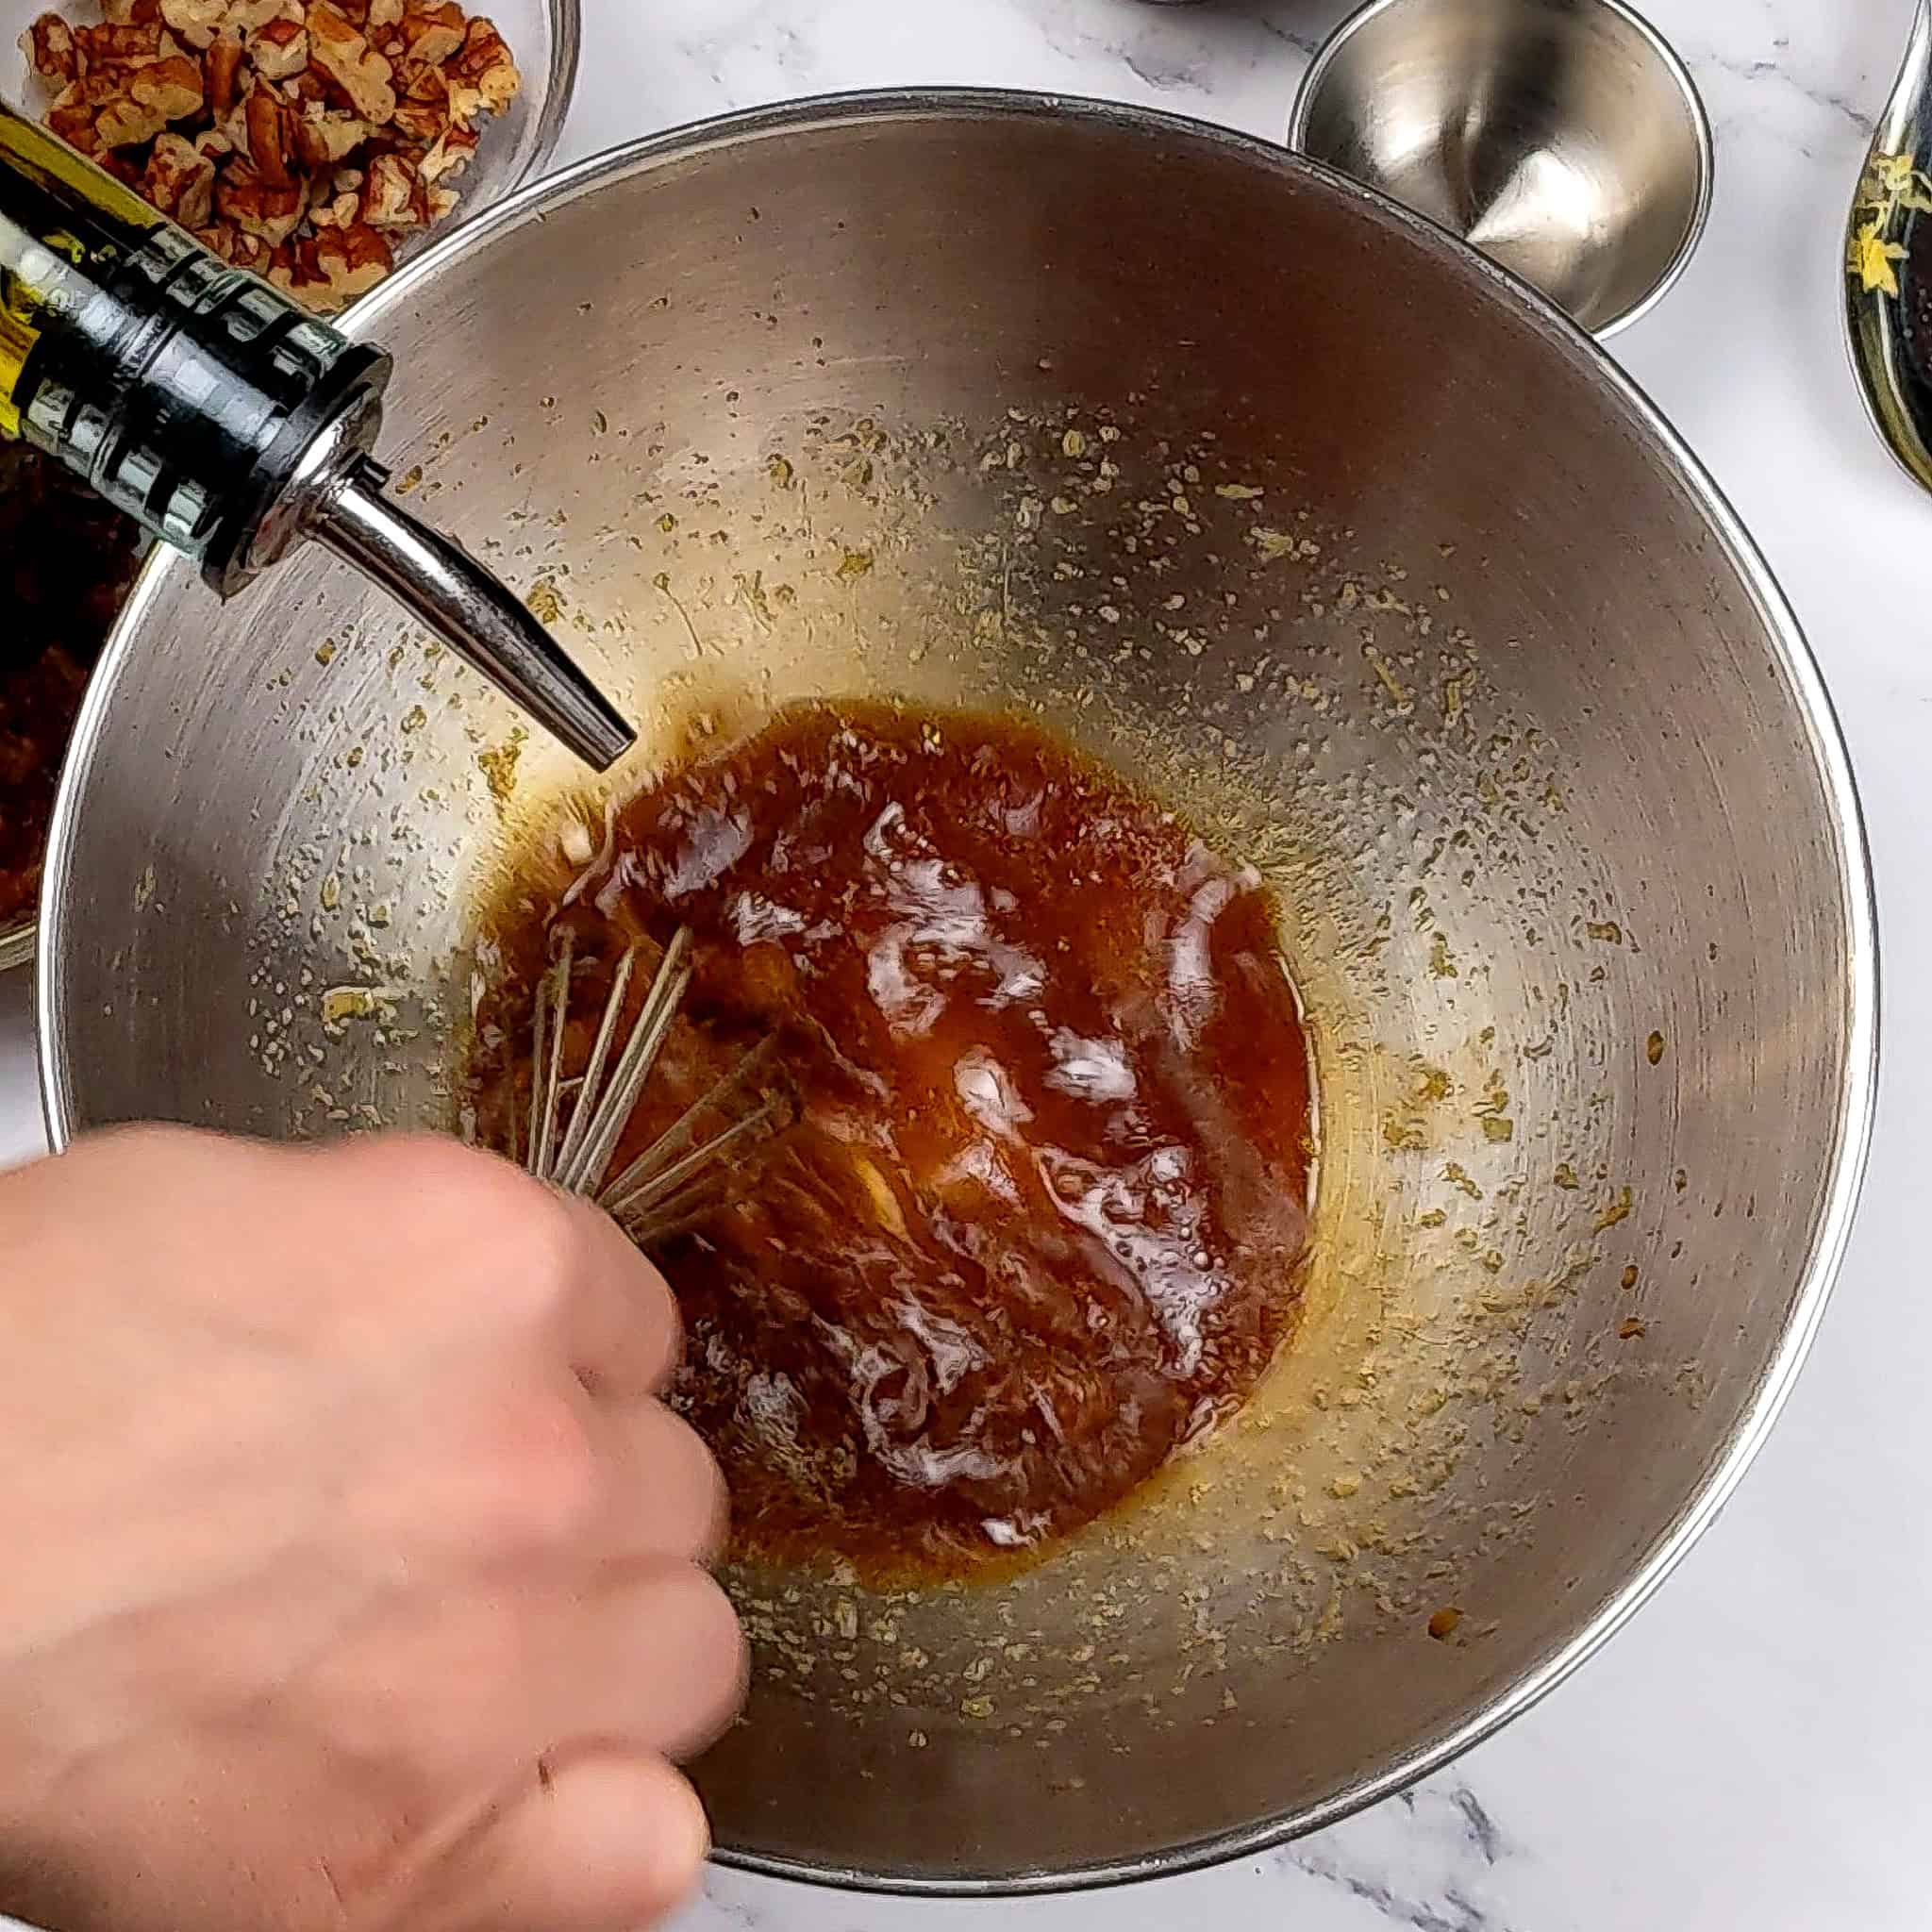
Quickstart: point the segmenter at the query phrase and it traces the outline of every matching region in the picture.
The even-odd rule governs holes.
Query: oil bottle
[[[381,348],[352,340],[258,276],[222,261],[99,167],[0,101],[0,436],[21,438],[73,471],[151,534],[194,559],[213,591],[227,598],[311,537],[384,586],[456,652],[596,769],[607,769],[633,741],[625,722],[519,602],[458,546],[404,510],[384,491],[390,473],[373,456],[392,364]]]

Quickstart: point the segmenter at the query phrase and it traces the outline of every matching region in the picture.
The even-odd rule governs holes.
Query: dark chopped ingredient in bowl
[[[1106,1511],[1250,1393],[1295,1320],[1311,1150],[1307,1048],[1278,950],[1275,911],[1258,875],[1213,854],[1174,815],[1034,727],[1002,720],[844,703],[791,708],[757,736],[670,774],[621,807],[584,872],[548,854],[511,884],[489,926],[502,958],[479,1014],[478,1129],[500,1147],[527,1115],[531,991],[564,924],[577,963],[562,1074],[582,1072],[620,953],[691,927],[696,976],[610,1171],[619,1170],[758,1038],[774,1038],[802,1110],[728,1205],[658,1253],[688,1323],[687,1362],[673,1394],[726,1467],[741,1553],[786,1561],[841,1555],[869,1569],[954,1572],[1037,1547]]]
[[[62,757],[90,672],[138,568],[140,535],[120,515],[40,454],[12,443],[0,445],[0,936],[30,915],[39,888],[47,827]]]

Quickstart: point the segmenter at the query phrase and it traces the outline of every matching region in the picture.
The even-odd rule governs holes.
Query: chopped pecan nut
[[[244,38],[258,31],[271,21],[283,16],[287,8],[286,0],[228,0],[222,26],[241,32]]]
[[[160,17],[174,33],[177,34],[187,45],[198,51],[207,51],[221,29],[228,0],[159,0]]]
[[[319,103],[306,103],[295,124],[296,149],[305,166],[311,171],[328,169],[346,159],[368,139],[372,130],[368,123],[342,109],[326,108]]]
[[[344,228],[327,228],[296,243],[270,264],[269,277],[318,312],[333,312],[379,283],[393,268],[393,258],[386,241],[373,229],[358,224]]]
[[[359,275],[371,267],[378,267],[385,274],[395,266],[391,246],[383,237],[365,228],[351,226],[337,239],[324,242],[318,250],[325,261],[337,264],[337,272]]]
[[[101,148],[108,150],[136,146],[152,140],[166,127],[166,115],[153,107],[137,103],[129,95],[116,94],[94,119],[94,133]]]
[[[90,74],[149,64],[161,58],[162,27],[157,23],[138,25],[107,25],[76,27],[74,36],[84,70]]]
[[[73,29],[59,15],[49,12],[37,16],[20,37],[19,43],[34,73],[45,82],[67,84],[78,79],[82,72],[81,58]]]
[[[159,108],[170,122],[198,114],[206,99],[202,67],[181,54],[164,54],[163,58],[135,70],[128,86],[137,100]]]
[[[318,232],[332,227],[340,227],[354,225],[359,213],[360,198],[358,192],[345,192],[333,195],[325,195],[318,202],[311,205],[308,217],[311,226]]]
[[[436,184],[461,173],[478,145],[479,136],[475,128],[459,124],[454,124],[444,129],[422,158],[418,168],[425,182]]]
[[[269,82],[260,81],[250,91],[243,107],[247,155],[265,184],[277,190],[298,186],[290,165],[295,155],[295,115]]]
[[[332,80],[359,118],[380,126],[393,116],[396,99],[391,84],[392,69],[387,58],[373,50],[366,40],[328,0],[315,0],[308,14],[311,61]]]
[[[470,20],[461,49],[449,63],[451,80],[462,79],[480,92],[485,106],[494,112],[502,111],[517,94],[521,86],[520,75],[507,46],[491,21],[480,16]]]
[[[70,82],[49,106],[44,118],[51,130],[67,143],[87,154],[97,156],[102,145],[94,126],[98,112],[121,94],[120,81],[111,75],[86,75]]]
[[[241,69],[245,48],[239,34],[224,31],[213,40],[207,50],[204,62],[208,113],[217,122],[224,120],[231,113],[239,98]]]
[[[390,125],[404,141],[425,147],[439,137],[446,122],[446,108],[410,100],[400,100]]]
[[[135,146],[152,141],[172,122],[198,112],[205,99],[201,68],[181,56],[156,58],[125,71],[117,81],[117,91],[95,116],[94,131],[101,147],[110,150]]]
[[[426,144],[434,141],[452,119],[449,87],[443,72],[439,66],[412,70],[399,100],[391,125],[406,139]]]
[[[182,135],[165,130],[156,138],[141,183],[141,192],[152,204],[185,227],[201,229],[209,220],[215,172],[214,159]]]
[[[198,113],[204,102],[203,72],[195,63],[179,55],[158,58],[125,71],[115,80],[116,92],[95,117],[94,131],[101,147],[110,150],[139,145],[154,139],[172,122]]]
[[[361,202],[361,221],[377,229],[400,229],[425,225],[429,219],[425,186],[416,170],[400,156],[388,152],[375,155],[371,160]]]
[[[440,67],[463,48],[468,23],[460,8],[449,0],[442,0],[441,5],[410,8],[403,14],[399,27],[407,60],[427,67]]]
[[[215,188],[215,206],[220,214],[244,235],[255,236],[272,249],[289,239],[306,212],[303,191],[297,186],[274,186],[265,180],[251,160],[237,157],[220,172]]]
[[[268,80],[280,83],[291,79],[307,67],[309,58],[309,42],[306,25],[284,16],[266,24],[245,42],[247,56],[258,74]]]
[[[317,176],[315,195],[310,209],[310,222],[318,230],[331,226],[349,226],[359,219],[362,191],[366,177],[363,170],[344,167],[336,170],[331,177]]]

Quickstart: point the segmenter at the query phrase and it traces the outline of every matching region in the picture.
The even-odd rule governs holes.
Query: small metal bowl
[[[1707,117],[1689,72],[1655,30],[1619,0],[1373,0],[1338,28],[1308,70],[1291,113],[1288,143],[1434,220],[1540,290],[1599,339],[1628,325],[1658,300],[1686,266],[1707,219],[1713,182],[1713,142]]]

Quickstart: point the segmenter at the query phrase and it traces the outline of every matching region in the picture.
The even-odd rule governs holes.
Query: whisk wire
[[[586,1138],[600,1093],[605,1066],[610,1051],[640,948],[634,943],[621,955],[573,1109],[568,1128],[558,1151],[556,1164],[559,1172],[570,1169]]]
[[[729,1143],[729,1129],[696,1146],[698,1123],[773,1062],[775,1043],[768,1039],[743,1056],[603,1190],[599,1202],[610,1212],[621,1215],[634,1205],[662,1192],[666,1185],[675,1186],[677,1178],[693,1170],[692,1162]]]
[[[560,1096],[559,1078],[574,950],[574,935],[566,928],[558,961],[540,989],[538,1008],[541,1038],[547,1031],[548,1060],[544,1063],[542,1044],[538,1045],[539,1059],[544,1070],[541,1111],[534,1120],[536,1143],[532,1158],[532,1172],[546,1177],[552,1171],[552,1152]],[[546,1004],[550,1007],[547,1028],[542,1024]]]
[[[682,1183],[715,1167],[734,1146],[775,1124],[781,1113],[790,1113],[786,1104],[775,1097],[763,1102],[759,1108],[704,1141],[660,1174],[650,1177],[619,1204],[600,1196],[600,1204],[616,1216],[655,1207],[675,1195]]]
[[[550,1176],[564,1191],[595,1195],[615,1147],[629,1121],[691,978],[692,970],[687,959],[692,938],[688,928],[680,927],[664,954],[639,1017],[605,1091],[597,1097],[582,1141],[567,1166],[561,1166]]]
[[[614,1217],[637,1245],[646,1248],[703,1225],[741,1191],[743,1178],[728,1179],[711,1174],[657,1208]]]
[[[565,929],[555,963],[539,983],[534,1003],[530,1109],[525,1165],[561,1191],[593,1197],[642,1246],[694,1228],[736,1195],[746,1178],[747,1163],[735,1157],[758,1139],[774,1137],[796,1118],[796,1105],[775,1064],[775,1042],[768,1039],[747,1051],[608,1185],[605,1177],[614,1152],[632,1119],[693,974],[691,932],[681,926],[665,948],[621,1049],[617,1041],[642,946],[633,943],[619,958],[583,1071],[562,1078],[575,959],[574,935]]]

